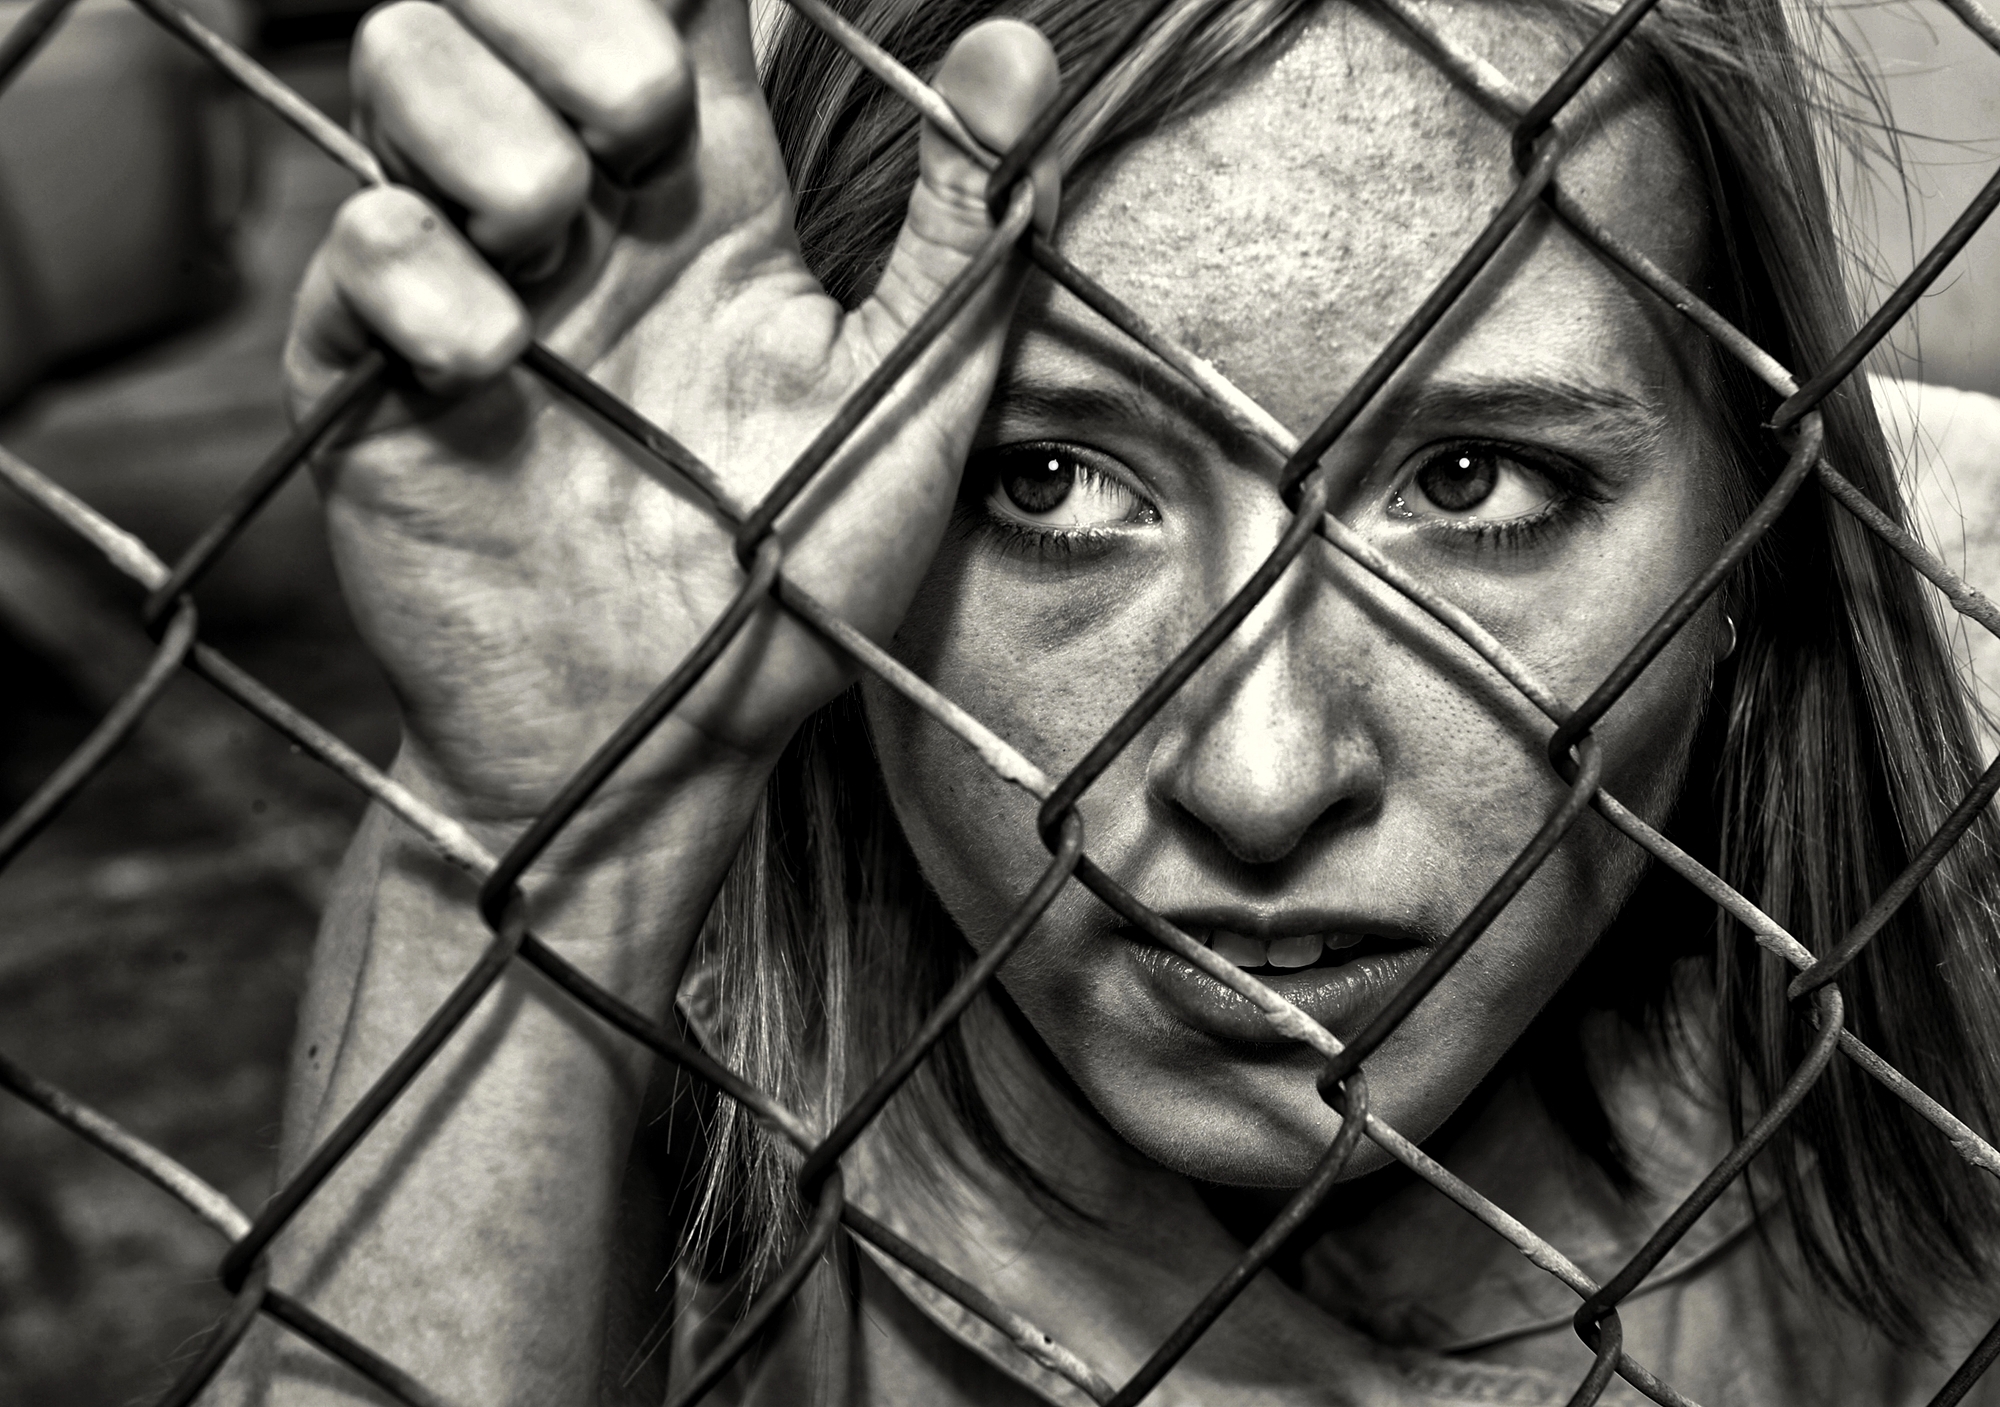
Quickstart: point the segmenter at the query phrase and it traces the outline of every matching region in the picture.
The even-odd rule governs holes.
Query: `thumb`
[[[901,232],[875,292],[860,311],[871,332],[892,340],[915,323],[993,231],[985,197],[988,170],[927,120],[919,144],[920,173]],[[1058,71],[1053,49],[1039,30],[1021,21],[995,18],[968,29],[953,45],[933,83],[973,134],[993,152],[1005,152],[1057,93]],[[1037,223],[1046,229],[1054,220],[1059,177],[1052,149],[1033,166]]]

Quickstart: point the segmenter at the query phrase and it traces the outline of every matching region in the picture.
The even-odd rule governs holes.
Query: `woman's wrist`
[[[643,746],[586,795],[534,855],[532,869],[539,874],[564,873],[685,847],[700,836],[721,844],[721,831],[747,825],[782,746],[772,748],[767,756],[750,757],[731,749],[677,747],[677,757],[663,761],[657,741]],[[571,780],[587,766],[589,758],[527,758],[476,779],[460,778],[407,729],[389,774],[418,800],[459,825],[494,858],[504,857],[558,803]],[[706,818],[705,824],[691,829],[685,822],[690,812]],[[492,773],[527,779],[515,784],[495,781]]]
[[[672,1001],[672,987],[759,802],[770,767],[727,757],[669,778],[649,770],[643,781],[622,783],[616,777],[562,825],[520,878],[532,932],[600,983],[649,1014],[662,1017]],[[418,800],[463,825],[491,855],[504,858],[540,815],[456,788],[428,764],[422,748],[406,742],[390,772]],[[464,941],[475,934],[478,877],[469,879],[436,854],[435,846],[412,829],[398,825],[386,873],[464,909],[468,925],[451,927]],[[406,934],[434,949],[440,934]]]

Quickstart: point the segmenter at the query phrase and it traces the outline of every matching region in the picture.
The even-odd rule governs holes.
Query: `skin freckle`
[[[1377,583],[1317,543],[1082,797],[1081,812],[1096,861],[1166,914],[1335,912],[1364,927],[1443,936],[1509,862],[1564,792],[1520,717],[1427,647]],[[1717,457],[1704,442],[1704,424],[1680,336],[1552,224],[1531,221],[1388,393],[1328,456],[1356,487],[1340,511],[1366,538],[1436,581],[1566,696],[1580,698],[1714,548]],[[1065,247],[1296,429],[1314,424],[1508,192],[1504,131],[1384,27],[1348,7],[1328,7],[1252,80],[1124,150],[1071,195],[1061,237]],[[1274,547],[1288,519],[1264,459],[1182,424],[1045,286],[1030,290],[994,405],[1006,437],[1076,443],[1121,461],[1150,498],[1151,516],[1062,549],[1059,564],[1004,549],[976,526],[951,537],[897,640],[917,669],[1057,776],[1077,762]],[[1260,1185],[1300,1175],[1331,1135],[1330,1113],[1299,1070],[1212,1059],[1205,1039],[1162,1012],[1107,910],[1074,892],[1054,906],[1001,980],[1080,1088],[1120,1134],[1150,1156],[1206,1179]],[[1378,1105],[1414,1137],[1437,1125],[1507,1049],[1630,891],[1640,871],[1600,826],[1559,851],[1482,941],[1482,959],[1451,975],[1370,1064]],[[1028,805],[894,697],[864,685],[890,796],[926,875],[976,946],[1047,863]],[[1650,812],[1675,790],[1708,672],[1697,651],[1671,651],[1606,720],[1609,777]],[[1437,518],[1409,468],[1455,434],[1552,445],[1478,470],[1537,527],[1494,544]],[[1605,124],[1577,178],[1612,223],[1651,220],[1664,176],[1622,174],[1620,144],[1652,140],[1656,115],[1629,104]],[[1549,465],[1565,455],[1592,461],[1603,490],[1587,510]],[[1331,1013],[1330,1029],[1351,1037],[1359,1013]]]

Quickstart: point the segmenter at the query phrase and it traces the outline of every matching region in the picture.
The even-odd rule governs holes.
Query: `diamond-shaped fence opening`
[[[0,450],[0,475],[148,591],[141,617],[159,642],[151,663],[84,742],[0,830],[0,866],[14,858],[122,743],[180,669],[193,670],[355,786],[481,881],[478,908],[492,935],[487,949],[394,1063],[253,1218],[145,1142],[1,1056],[0,1084],[157,1184],[229,1240],[219,1273],[234,1305],[162,1401],[191,1401],[264,1314],[407,1404],[439,1401],[429,1388],[271,1282],[265,1251],[511,965],[534,967],[594,1017],[715,1089],[799,1150],[798,1188],[811,1215],[785,1262],[707,1361],[690,1369],[677,1402],[698,1401],[751,1346],[839,1235],[859,1237],[1099,1403],[1139,1402],[1324,1200],[1361,1139],[1369,1138],[1578,1295],[1575,1327],[1595,1358],[1573,1401],[1593,1403],[1615,1373],[1661,1404],[1688,1400],[1624,1351],[1617,1308],[1791,1116],[1833,1061],[1849,1061],[1936,1127],[1955,1156],[2000,1177],[2000,1153],[1846,1028],[1839,977],[1969,830],[2000,788],[2000,762],[1987,769],[1854,928],[1819,955],[1607,792],[1594,727],[1746,559],[1796,495],[1814,492],[1881,540],[1962,615],[2000,637],[2000,613],[1823,458],[1820,410],[2000,204],[2000,173],[1851,339],[1819,367],[1793,372],[1577,204],[1559,182],[1567,144],[1556,119],[1657,3],[1628,0],[1583,44],[1545,91],[1524,92],[1405,0],[1374,0],[1453,81],[1512,127],[1515,187],[1447,274],[1311,433],[1299,438],[1188,348],[1151,325],[1033,230],[1026,171],[1063,120],[1168,7],[1146,4],[1007,153],[985,150],[940,96],[820,0],[791,0],[791,8],[988,169],[993,232],[964,269],[760,502],[739,503],[697,455],[545,346],[531,346],[521,365],[704,499],[733,532],[742,584],[695,648],[502,856],[398,784],[202,641],[192,590],[263,506],[391,369],[383,353],[365,356],[252,475],[189,551],[172,565],[22,460]],[[1043,877],[910,1043],[819,1138],[807,1120],[585,976],[535,935],[522,876],[620,765],[696,685],[762,603],[773,600],[970,746],[997,775],[1035,798],[1050,860]],[[1269,557],[1068,776],[1054,778],[791,581],[778,520],[1009,255],[1024,244],[1045,272],[1285,461],[1280,482],[1294,518]],[[1069,883],[1081,883],[1127,922],[1236,992],[1325,1063],[1319,1087],[1344,1122],[1306,1184],[1218,1284],[1190,1287],[1187,1317],[1130,1379],[1114,1384],[1060,1342],[844,1199],[841,1159]],[[1517,858],[1353,1043],[1344,1044],[1272,989],[1167,922],[1090,861],[1077,802],[1093,782],[1318,539],[1449,630],[1549,721],[1547,757],[1568,791]],[[1766,426],[1786,451],[1783,469],[1715,556],[1579,706],[1560,699],[1470,613],[1381,553],[1326,508],[1333,488],[1321,461],[1532,212],[1548,207],[1593,250],[1711,339],[1776,401]],[[1805,1027],[1804,1055],[1734,1147],[1618,1272],[1602,1283],[1370,1112],[1364,1063],[1480,936],[1583,816],[1592,810],[1799,972],[1787,993]],[[373,153],[170,0],[132,0],[368,185],[387,180]],[[74,0],[40,0],[0,42],[0,83],[18,73]],[[1956,1403],[2000,1351],[1996,1324],[1932,1401]],[[2000,28],[1973,0],[1946,0],[1961,21],[1998,51]]]

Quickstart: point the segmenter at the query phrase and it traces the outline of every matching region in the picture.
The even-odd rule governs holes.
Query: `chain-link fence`
[[[1151,0],[1005,154],[986,150],[939,95],[820,0],[790,0],[794,10],[988,169],[993,231],[973,258],[760,502],[740,503],[701,459],[545,346],[531,346],[521,364],[692,489],[732,528],[742,586],[699,643],[504,855],[497,856],[202,641],[192,590],[269,499],[388,372],[384,354],[366,355],[243,485],[220,518],[173,565],[20,459],[0,449],[0,475],[148,590],[142,618],[159,643],[149,666],[79,747],[0,830],[0,866],[14,858],[122,743],[179,670],[193,670],[365,793],[482,881],[478,904],[491,944],[409,1046],[254,1218],[155,1148],[1,1056],[0,1084],[155,1182],[230,1240],[219,1273],[234,1305],[162,1402],[186,1404],[208,1383],[263,1313],[408,1404],[438,1403],[433,1390],[271,1282],[265,1251],[513,963],[536,968],[594,1016],[736,1102],[801,1153],[797,1182],[810,1219],[783,1265],[708,1360],[689,1371],[677,1402],[696,1402],[747,1352],[842,1232],[868,1243],[1100,1403],[1140,1402],[1315,1210],[1365,1136],[1578,1295],[1575,1327],[1595,1359],[1573,1402],[1594,1403],[1615,1373],[1663,1405],[1690,1401],[1624,1351],[1618,1307],[1790,1117],[1833,1060],[1850,1061],[1937,1128],[1959,1158],[2000,1177],[2000,1152],[1844,1028],[1840,976],[1966,833],[2000,788],[2000,761],[1988,769],[1853,929],[1820,956],[1606,791],[1594,727],[1810,485],[1872,532],[1962,615],[2000,637],[2000,613],[1821,457],[1820,403],[1849,377],[2000,204],[1998,174],[1894,293],[1826,364],[1799,378],[1639,251],[1601,227],[1558,184],[1566,143],[1554,122],[1657,2],[1629,0],[1583,45],[1545,92],[1526,93],[1403,0],[1375,0],[1456,84],[1511,120],[1517,181],[1481,233],[1314,431],[1300,439],[1183,345],[1154,328],[1031,229],[1032,198],[1024,174],[1059,124],[1167,7]],[[677,706],[767,599],[778,604],[959,738],[1002,778],[1036,798],[1050,865],[1009,921],[905,1048],[819,1139],[803,1117],[593,982],[535,936],[520,878],[612,773]],[[779,518],[967,303],[1023,242],[1043,271],[1209,399],[1235,425],[1284,457],[1281,487],[1294,516],[1269,558],[1068,775],[1055,779],[788,579]],[[1132,1377],[1114,1385],[1060,1342],[844,1199],[840,1160],[1072,880],[1148,937],[1249,1000],[1276,1029],[1324,1058],[1319,1089],[1344,1122],[1304,1187]],[[1455,634],[1550,721],[1547,757],[1569,790],[1513,863],[1352,1044],[1345,1045],[1276,992],[1157,915],[1091,861],[1076,804],[1093,782],[1258,605],[1294,559],[1318,538]],[[1767,424],[1788,452],[1783,470],[1714,558],[1579,707],[1568,707],[1472,616],[1389,559],[1328,510],[1329,479],[1320,462],[1533,211],[1546,206],[1602,258],[1704,332],[1779,401]],[[1369,1111],[1365,1061],[1464,954],[1590,809],[1799,971],[1788,995],[1813,1028],[1804,1058],[1736,1144],[1617,1273],[1602,1283]],[[368,185],[387,182],[373,153],[170,0],[133,0]],[[0,43],[0,83],[18,73],[74,0],[40,0]],[[1997,1324],[1932,1399],[1956,1403],[2000,1352]],[[1945,0],[1961,21],[2000,52],[2000,25],[1972,0]]]

